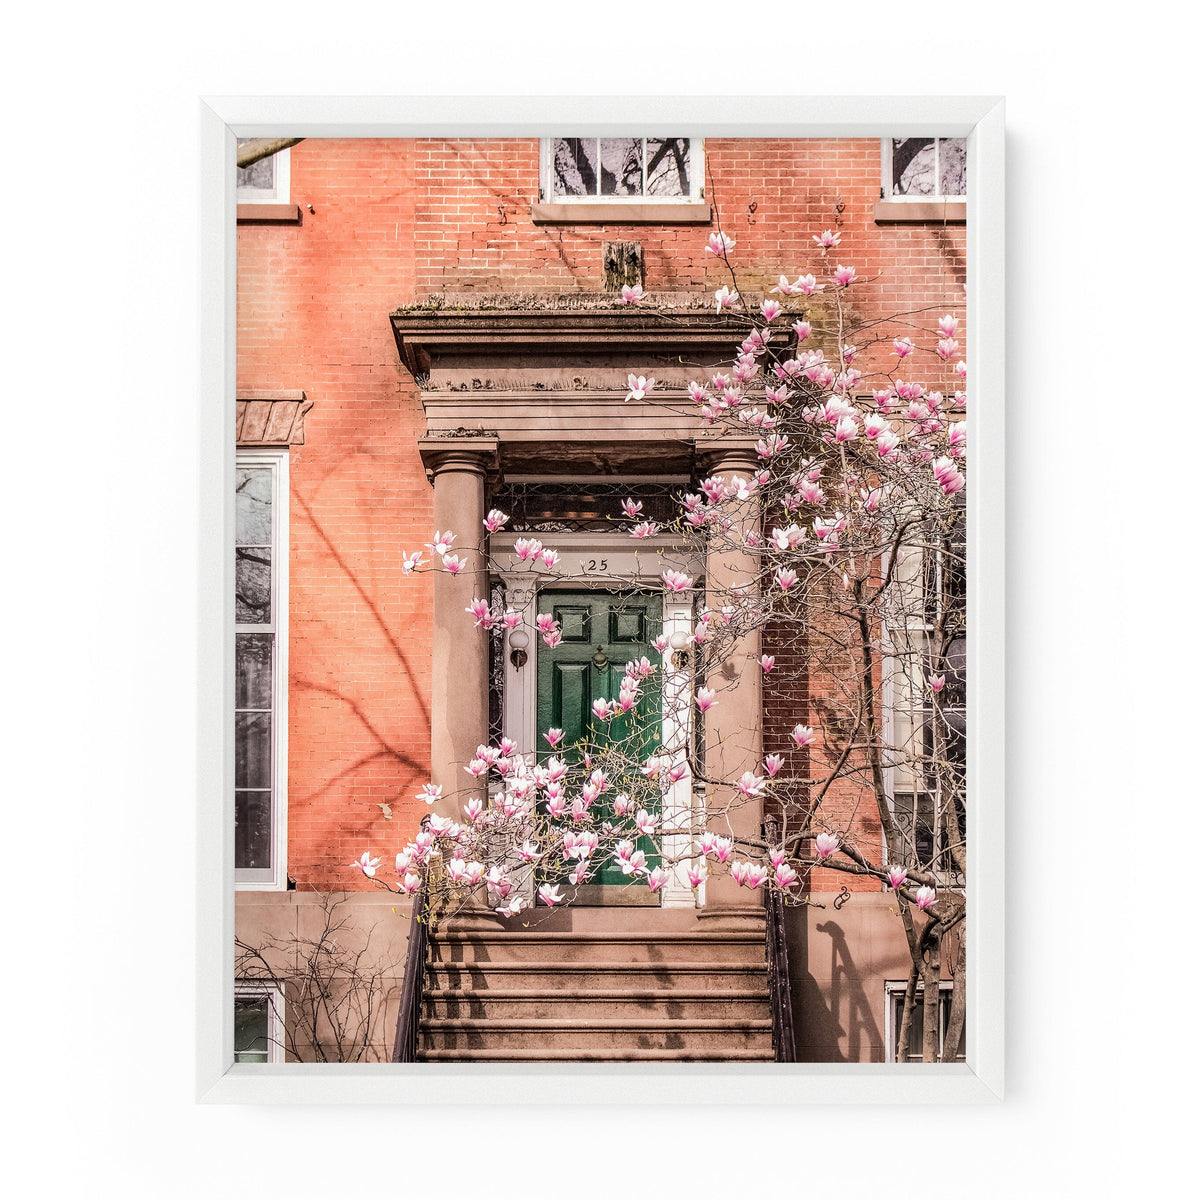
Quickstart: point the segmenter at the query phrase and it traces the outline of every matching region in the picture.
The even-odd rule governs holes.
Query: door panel
[[[537,647],[538,692],[537,701],[539,762],[543,762],[553,754],[542,736],[551,726],[564,729],[564,744],[584,743],[594,752],[616,743],[641,762],[661,743],[661,657],[650,642],[662,629],[662,597],[648,593],[594,593],[543,593],[537,610],[552,613],[560,625],[563,640],[553,650],[542,644]],[[619,869],[607,868],[591,875],[592,886],[579,889],[582,902],[658,904],[660,896],[641,885],[632,885]],[[616,700],[627,662],[647,657],[658,670],[642,684],[638,703],[630,712],[606,721],[597,720],[592,711],[593,700]],[[564,752],[571,769],[567,796],[572,799],[588,775],[582,761],[582,751],[576,748]],[[611,804],[621,787],[610,787],[592,807],[596,822],[615,819]],[[658,864],[658,847],[653,839],[641,838],[637,843],[651,866]]]

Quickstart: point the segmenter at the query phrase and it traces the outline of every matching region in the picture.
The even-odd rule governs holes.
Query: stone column
[[[762,750],[762,706],[761,635],[756,631],[736,641],[723,663],[710,670],[706,685],[715,691],[717,702],[705,716],[705,772],[710,781],[707,790],[708,829],[719,835],[759,839],[764,810],[761,799],[747,799],[732,786],[746,770],[761,774]],[[723,507],[734,522],[728,531],[711,537],[706,563],[706,605],[715,613],[735,600],[757,578],[761,561],[758,555],[740,548],[749,532],[761,532],[761,516],[757,497],[741,503],[726,501]],[[761,920],[764,916],[762,891],[737,886],[727,874],[714,874],[706,883],[704,917]],[[722,439],[722,445],[702,452],[699,460],[706,476],[752,478],[760,464],[751,442]],[[718,818],[713,814],[725,810],[727,814]]]
[[[488,689],[489,657],[488,636],[467,610],[473,598],[490,598],[484,542],[484,488],[486,476],[497,462],[497,441],[489,438],[422,439],[420,451],[434,487],[434,523],[438,531],[455,533],[452,552],[466,563],[456,576],[441,570],[435,572],[432,654],[431,741],[432,781],[443,788],[443,801],[436,808],[447,816],[461,817],[466,800],[474,796],[486,799],[484,786],[465,771],[478,746],[488,740]]]

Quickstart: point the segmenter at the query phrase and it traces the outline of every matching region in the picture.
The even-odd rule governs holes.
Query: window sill
[[[618,225],[641,224],[669,225],[674,224],[703,224],[711,221],[711,208],[707,203],[685,202],[643,203],[622,201],[610,202],[535,203],[531,207],[533,224],[603,224]]]
[[[900,200],[881,200],[876,203],[874,209],[874,219],[877,224],[905,224],[920,223],[965,224],[967,214],[967,203],[965,198],[920,201]]]
[[[301,224],[300,208],[298,204],[255,202],[252,203],[238,203],[237,208],[237,220],[238,224],[247,223]]]

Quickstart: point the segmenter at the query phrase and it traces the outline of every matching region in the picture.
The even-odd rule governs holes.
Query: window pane
[[[236,1062],[268,1062],[269,1043],[268,1002],[266,997],[256,998],[235,998],[235,1014],[234,1045]]]
[[[914,1000],[907,1051],[898,1053],[897,1060],[902,1062],[922,1060],[923,1022],[922,992],[918,990]],[[898,1039],[904,1011],[904,991],[896,993],[894,1013],[894,1037]]]
[[[893,139],[892,170],[894,195],[931,195],[935,193],[936,177],[936,152],[933,138]]]
[[[272,634],[237,634],[236,639],[235,703],[237,709],[272,709],[273,646],[274,638]]]
[[[236,550],[235,577],[236,597],[235,619],[237,623],[261,624],[271,622],[271,551],[267,548],[238,546]]]
[[[270,468],[255,468],[239,467],[236,473],[236,525],[235,540],[238,545],[270,545],[272,541],[271,509],[272,493],[272,472]]]
[[[256,190],[273,191],[275,187],[275,156],[273,155],[255,162],[248,167],[237,169],[237,188],[248,188]]]
[[[966,140],[955,138],[939,139],[940,192],[944,195],[957,196],[966,195]]]
[[[690,144],[688,138],[674,139],[647,139],[646,147],[647,163],[647,195],[686,197],[690,196]]]
[[[269,712],[236,712],[235,717],[235,786],[241,788],[270,788],[272,784],[272,742],[271,733],[272,717]]]
[[[597,195],[597,168],[596,159],[597,139],[561,138],[554,141],[554,177],[553,190],[556,195]]]
[[[643,139],[623,138],[619,139],[601,139],[600,145],[601,165],[601,194],[621,196],[642,195],[642,161]]]
[[[235,867],[239,869],[271,869],[271,791],[237,791],[235,795]]]

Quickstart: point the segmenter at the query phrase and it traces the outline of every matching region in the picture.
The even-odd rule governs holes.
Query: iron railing
[[[772,1042],[776,1062],[796,1062],[795,1030],[792,1003],[791,981],[786,938],[783,897],[775,888],[768,888],[766,892],[766,953],[772,1017]],[[777,823],[772,817],[764,823],[764,834],[768,847],[777,844]]]
[[[429,926],[430,914],[426,881],[423,877],[420,888],[414,895],[405,969],[392,1062],[416,1062],[418,1058],[421,1016],[424,1002],[424,988],[429,942]]]

